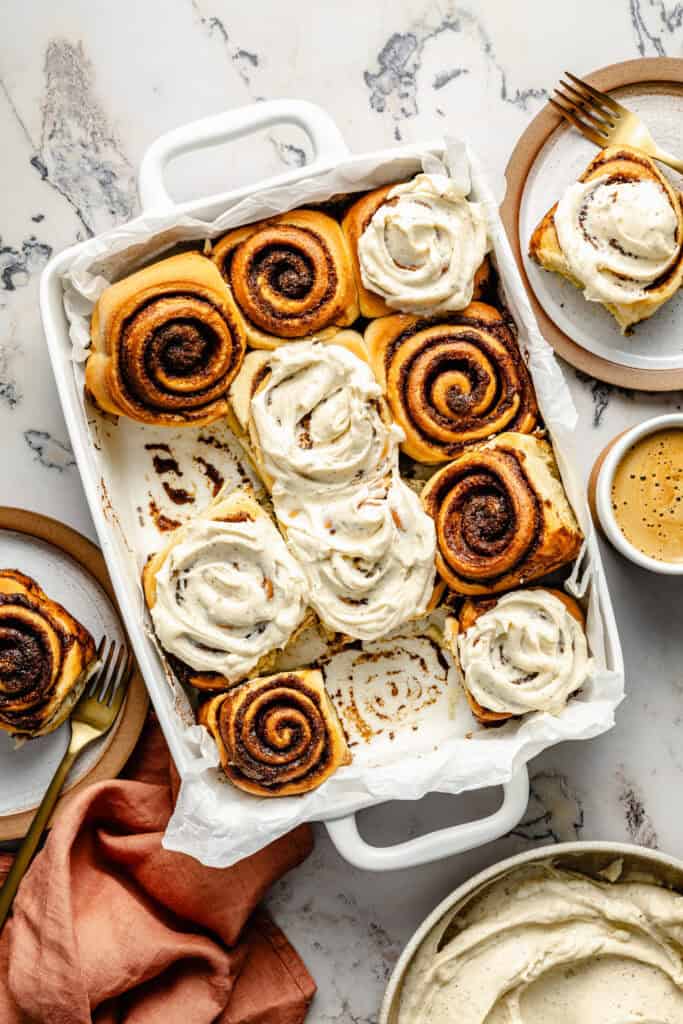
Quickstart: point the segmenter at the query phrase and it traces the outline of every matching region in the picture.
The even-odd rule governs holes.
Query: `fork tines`
[[[98,658],[102,659],[102,663],[94,678],[89,689],[89,695],[97,699],[104,704],[109,704],[119,686],[126,683],[129,677],[133,659],[132,652],[128,651],[125,645],[117,645],[116,641],[111,641],[106,654],[104,656],[105,638],[103,638],[98,648],[97,654]]]
[[[555,96],[548,101],[571,123],[598,146],[603,147],[622,115],[623,108],[608,95],[600,92],[567,70],[565,74],[570,82],[561,80],[560,85],[555,91]]]

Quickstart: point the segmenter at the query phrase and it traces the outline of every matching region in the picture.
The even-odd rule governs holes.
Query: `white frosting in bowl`
[[[328,629],[364,640],[378,639],[408,620],[425,612],[433,591],[435,576],[435,531],[432,519],[425,513],[417,495],[395,475],[390,481],[381,481],[371,487],[356,488],[350,493],[328,501],[309,502],[303,508],[284,502],[278,504],[278,514],[287,532],[289,546],[305,572],[310,589],[310,602]]]
[[[466,687],[481,707],[495,712],[521,715],[534,711],[557,713],[564,707],[569,696],[581,687],[592,670],[584,631],[559,598],[543,589],[529,589],[509,593],[497,600],[493,608],[480,615],[469,629],[457,635],[457,652]]]
[[[362,279],[366,288],[383,297],[391,308],[418,314],[432,314],[465,308],[472,300],[475,275],[490,247],[484,209],[481,204],[470,202],[452,179],[441,174],[419,174],[412,181],[392,188],[382,206],[375,213],[358,242],[358,256]]]
[[[163,648],[196,670],[222,674],[232,681],[245,677],[265,654],[285,645],[305,615],[308,592],[305,577],[274,525],[264,516],[253,520],[229,522],[201,519],[188,524],[182,540],[172,547],[156,577],[156,600],[151,613],[156,633]]]
[[[599,881],[544,863],[516,869],[496,880],[479,897],[447,914],[422,943],[405,979],[397,1024],[576,1024],[680,1024],[683,1019],[683,896],[647,880]]]
[[[559,244],[572,275],[584,285],[584,293],[587,299],[609,303],[628,304],[639,302],[647,296],[647,289],[673,265],[679,254],[678,223],[676,213],[664,188],[654,180],[614,181],[606,177],[572,184],[560,199],[554,217]]]

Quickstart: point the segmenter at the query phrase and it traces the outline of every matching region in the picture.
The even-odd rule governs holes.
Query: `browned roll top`
[[[47,597],[34,581],[13,570],[1,570],[0,575],[0,728],[13,732],[31,734],[43,730],[71,690],[78,674],[94,656],[94,644],[89,634],[58,605]]]
[[[426,463],[442,462],[452,458],[466,446],[507,430],[529,433],[538,423],[538,408],[529,375],[507,321],[498,311],[483,303],[472,303],[465,311],[429,320],[400,315],[379,319],[368,327],[366,338],[374,370],[383,387],[394,417],[407,435],[401,447],[409,456]]]

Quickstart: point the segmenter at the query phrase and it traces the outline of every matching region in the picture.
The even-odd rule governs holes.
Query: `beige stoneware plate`
[[[102,636],[121,642],[125,638],[103,557],[97,547],[76,531],[48,517],[20,509],[0,507],[0,567],[17,569],[36,579],[50,597],[61,603],[89,629],[97,643]],[[52,733],[26,742],[17,749],[11,737],[0,732],[0,840],[11,840],[23,836],[67,746],[69,731],[67,724]],[[148,706],[148,697],[142,678],[136,668],[127,698],[116,722],[108,734],[88,748],[77,761],[67,780],[64,793],[56,808],[56,814],[87,784],[115,777],[123,767],[134,747],[144,724]]]
[[[516,145],[506,170],[507,192],[501,208],[501,216],[543,334],[556,352],[578,369],[608,383],[651,391],[668,391],[683,388],[683,289],[650,319],[636,326],[631,336],[623,337],[615,320],[599,303],[587,302],[573,285],[556,275],[543,270],[528,258],[528,241],[536,225],[569,184],[573,183],[598,151],[595,146],[565,122],[549,104],[533,120]],[[655,58],[630,61],[610,66],[583,77],[602,91],[609,92],[643,119],[660,145],[683,158],[683,59]],[[683,189],[683,177],[660,164],[674,185]]]

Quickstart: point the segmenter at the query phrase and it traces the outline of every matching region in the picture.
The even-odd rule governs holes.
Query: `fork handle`
[[[70,745],[63,757],[54,775],[20,847],[0,892],[0,929],[2,929],[11,909],[14,898],[20,883],[33,858],[69,771],[78,753]]]
[[[683,160],[682,160],[671,155],[658,147],[649,153],[651,157],[669,166],[673,169],[680,173],[683,173]]]

